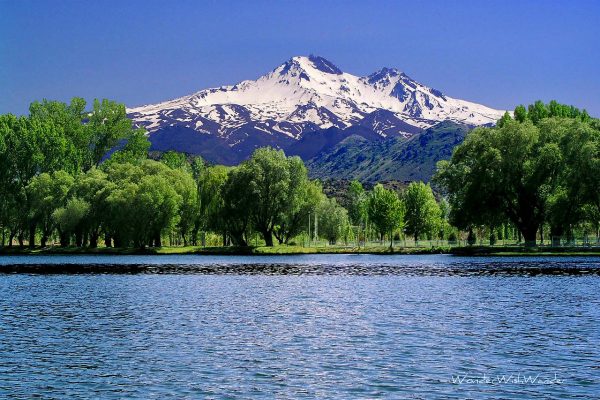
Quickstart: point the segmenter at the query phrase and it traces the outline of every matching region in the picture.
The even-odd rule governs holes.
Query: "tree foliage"
[[[331,244],[336,244],[339,239],[347,236],[350,226],[347,210],[338,204],[335,199],[324,198],[318,206],[317,212],[319,216],[319,233]]]
[[[591,202],[597,192],[596,177],[588,178],[590,171],[594,171],[598,158],[598,129],[585,111],[553,102],[548,105],[538,101],[527,108],[519,105],[514,111],[515,120],[505,118],[495,128],[478,128],[472,131],[464,142],[455,149],[451,160],[439,162],[436,180],[448,191],[451,208],[451,221],[463,230],[475,225],[496,226],[508,220],[520,230],[527,244],[535,244],[538,231],[545,222],[551,225],[553,234],[562,235],[568,226],[578,223],[584,215],[581,211],[584,205]]]
[[[469,232],[471,239],[489,234],[490,243],[506,232],[508,226],[517,228],[527,243],[534,243],[537,235],[549,230],[553,237],[571,237],[575,228],[600,231],[600,122],[579,109],[554,102],[515,107],[514,113],[505,113],[495,127],[483,127],[473,130],[463,144],[456,148],[451,159],[440,163],[436,178],[448,195],[438,203],[430,186],[419,182],[411,183],[401,196],[379,184],[368,192],[359,181],[350,182],[346,196],[341,196],[344,207],[324,195],[321,183],[310,179],[304,163],[297,157],[287,157],[282,150],[258,148],[248,160],[236,167],[207,165],[201,158],[175,152],[160,153],[159,162],[147,159],[150,143],[144,130],[133,127],[122,104],[107,100],[95,101],[89,111],[83,98],[74,98],[69,104],[45,100],[31,104],[29,116],[0,115],[0,232],[3,242],[36,245],[38,239],[43,247],[58,240],[63,245],[96,247],[100,245],[124,247],[162,246],[166,239],[170,244],[197,245],[199,238],[204,245],[207,234],[226,245],[248,246],[259,234],[266,245],[272,246],[274,236],[280,244],[291,243],[305,232],[315,234],[317,222],[319,235],[332,243],[348,239],[351,225],[356,225],[359,241],[375,232],[382,242],[387,235],[392,246],[395,236],[405,233],[415,238],[445,238],[458,233],[451,225]]]
[[[406,233],[412,235],[416,241],[423,235],[430,237],[434,237],[441,224],[441,211],[432,192],[430,185],[422,182],[412,182],[403,194],[403,199],[405,207],[405,214],[404,216]]]
[[[369,195],[368,202],[368,215],[369,221],[373,224],[379,235],[382,242],[385,235],[389,233],[390,239],[390,246],[392,245],[394,230],[402,228],[404,221],[405,208],[403,203],[396,192],[384,188],[381,184],[377,184]]]

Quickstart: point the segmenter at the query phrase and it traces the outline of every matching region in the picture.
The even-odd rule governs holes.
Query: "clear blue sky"
[[[498,108],[512,108],[519,103],[554,99],[588,109],[592,115],[600,116],[600,1],[358,1],[109,1],[0,0],[0,113],[26,114],[29,102],[42,98],[67,100],[74,96],[111,98],[131,106],[160,101],[188,94],[201,89],[258,77],[295,55],[317,54],[329,59],[345,71],[364,76],[384,66],[400,68],[418,81],[441,90],[451,96],[478,102]]]

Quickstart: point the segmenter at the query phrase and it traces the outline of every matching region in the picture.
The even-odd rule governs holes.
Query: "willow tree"
[[[327,239],[330,244],[336,244],[339,239],[343,237],[346,237],[350,227],[350,224],[347,210],[338,204],[336,200],[332,198],[324,198],[318,206],[317,210],[319,217],[319,235]]]
[[[511,120],[505,122],[501,128],[477,128],[470,133],[464,143],[456,148],[450,161],[443,161],[438,164],[438,179],[448,191],[452,220],[459,228],[467,228],[473,225],[487,225],[506,216],[521,232],[527,245],[535,245],[537,232],[545,217],[548,192],[547,188],[555,185],[560,166],[560,152],[555,143],[547,142],[536,126],[527,120],[522,123]]]
[[[238,174],[244,177],[246,186],[244,204],[244,211],[250,215],[254,229],[262,235],[267,246],[273,246],[273,235],[278,226],[289,223],[290,218],[302,207],[302,193],[307,181],[307,172],[302,161],[297,157],[286,157],[283,151],[270,148],[260,148],[255,151],[250,159],[240,165]]]
[[[274,234],[280,244],[284,243],[288,244],[291,239],[307,229],[307,221],[311,215],[314,216],[320,204],[325,200],[325,196],[322,191],[322,187],[319,182],[308,180],[305,169],[297,174],[291,174],[296,176],[301,181],[291,185],[290,184],[289,203],[283,213],[279,223],[275,228]]]
[[[550,222],[554,233],[561,233],[565,226],[577,223],[581,216],[580,210],[590,192],[597,193],[597,184],[587,171],[594,171],[594,154],[598,154],[593,144],[595,132],[590,126],[594,123],[586,112],[573,107],[551,102],[548,106],[539,101],[527,108],[519,105],[515,110],[515,119],[503,117],[496,128],[477,128],[470,133],[464,143],[456,148],[450,160],[438,163],[437,181],[447,190],[451,209],[451,219],[458,228],[469,228],[474,225],[492,226],[500,221],[508,220],[516,226],[524,237],[526,245],[535,245],[538,231],[543,223]]]
[[[385,234],[389,234],[390,240],[390,247],[393,247],[393,235],[395,230],[401,228],[404,223],[404,218],[405,208],[403,203],[395,191],[385,189],[381,184],[377,184],[369,195],[368,200],[367,211],[369,219],[374,226],[379,235],[381,241],[383,242]]]
[[[405,206],[405,229],[407,233],[413,235],[415,242],[423,235],[433,236],[441,223],[441,211],[434,196],[430,185],[422,182],[412,182],[403,194],[403,198]]]
[[[29,214],[30,224],[39,227],[41,232],[41,246],[45,247],[50,236],[55,228],[55,222],[53,216],[55,210],[66,205],[68,194],[74,183],[73,177],[65,171],[57,171],[52,174],[43,173],[34,177],[26,188],[30,211]]]
[[[248,246],[248,237],[251,221],[251,215],[252,211],[249,206],[253,200],[254,193],[251,191],[249,183],[251,178],[251,174],[250,170],[239,167],[229,170],[226,180],[221,188],[222,200],[219,215],[223,222],[224,230],[223,245],[227,244],[226,235],[229,235],[234,245],[239,246]],[[271,240],[272,245],[272,235]]]

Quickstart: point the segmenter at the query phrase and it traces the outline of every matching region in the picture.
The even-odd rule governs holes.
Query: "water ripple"
[[[231,399],[312,398],[510,399],[597,398],[600,391],[599,369],[600,313],[598,262],[593,259],[461,259],[449,257],[417,257],[395,261],[385,258],[305,260],[259,259],[256,265],[246,262],[172,262],[165,265],[147,261],[130,264],[136,273],[106,273],[90,266],[92,274],[0,274],[0,398],[200,398]],[[476,382],[483,377],[491,378],[533,376],[561,381],[547,384]],[[55,263],[57,270],[80,267]],[[468,377],[461,384],[451,381],[456,377]],[[30,262],[13,265],[38,265]]]

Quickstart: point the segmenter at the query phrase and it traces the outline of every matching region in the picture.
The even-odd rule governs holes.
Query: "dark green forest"
[[[495,127],[476,127],[454,151],[449,161],[440,162],[432,185],[414,181],[399,190],[387,184],[376,184],[367,191],[359,181],[349,182],[342,196],[325,196],[321,181],[312,179],[300,157],[287,157],[281,149],[261,148],[238,166],[209,165],[199,157],[172,152],[149,156],[150,143],[143,130],[135,128],[127,117],[125,106],[109,100],[95,101],[89,110],[83,99],[75,98],[68,104],[55,101],[32,102],[28,116],[0,115],[0,230],[2,247],[38,247],[57,246],[139,248],[168,246],[242,246],[309,243],[323,239],[329,244],[374,241],[392,246],[396,240],[433,240],[455,242],[465,237],[472,243],[483,236],[493,245],[498,239],[515,238],[530,246],[545,238],[574,239],[577,234],[600,233],[600,123],[581,110],[554,102],[517,107],[512,115],[507,113]]]

